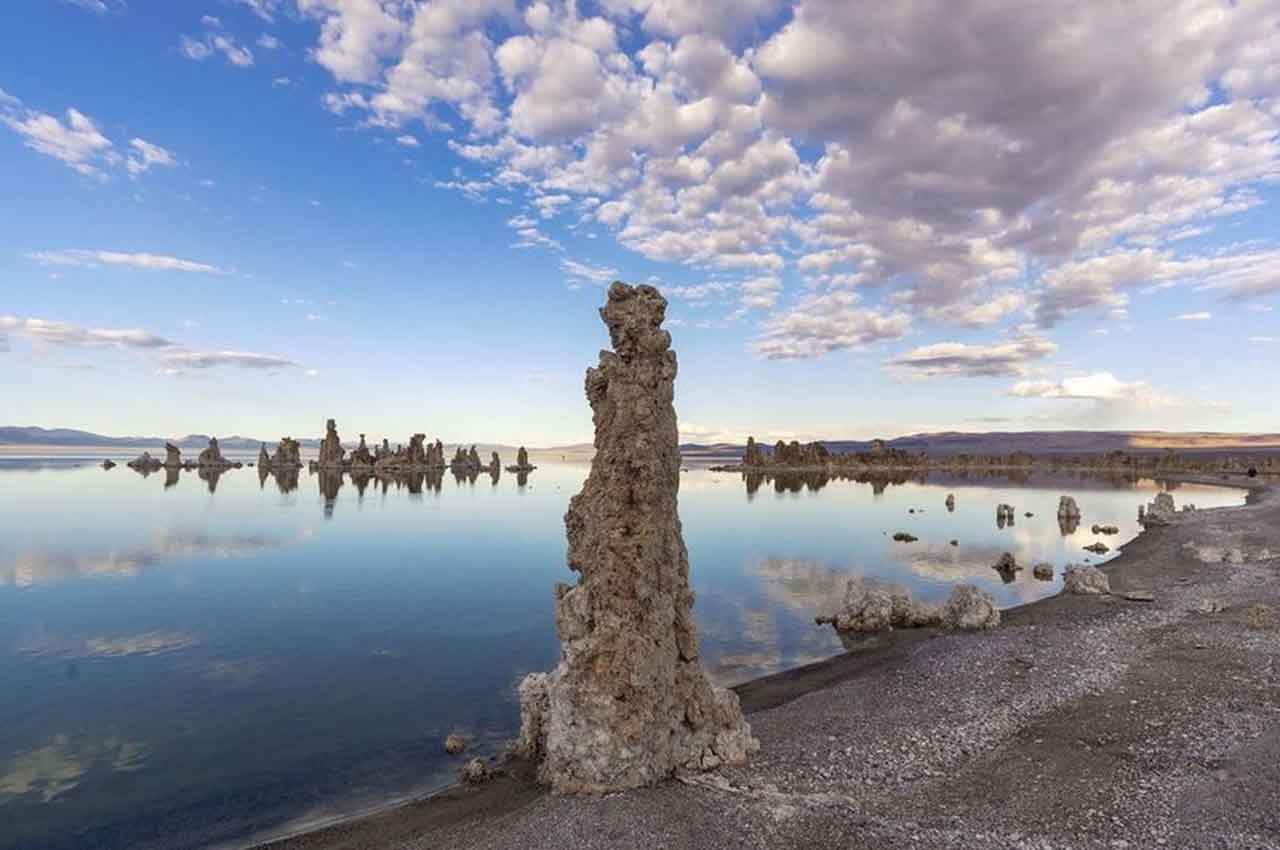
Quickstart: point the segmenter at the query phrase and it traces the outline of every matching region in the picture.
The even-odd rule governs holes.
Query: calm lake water
[[[0,467],[0,848],[226,848],[450,782],[460,761],[442,753],[442,737],[454,730],[470,735],[481,754],[495,753],[519,726],[514,686],[525,673],[556,664],[552,584],[574,579],[564,564],[563,514],[587,467],[544,464],[522,486],[515,476],[365,485],[301,473],[294,490],[247,467],[209,481],[191,472],[142,476],[123,466],[105,472],[88,460],[7,460]],[[1117,524],[1122,534],[1103,539],[1113,547],[1137,534],[1136,510],[1158,490],[1155,481],[1123,482],[1038,474],[1026,479],[938,476],[889,485],[844,481],[747,485],[740,475],[694,469],[683,474],[680,501],[705,664],[718,683],[731,684],[837,654],[843,648],[831,629],[812,622],[838,604],[848,575],[871,575],[909,585],[920,599],[942,599],[955,582],[975,582],[1009,606],[1058,592],[1058,583],[1033,580],[1030,563],[1106,560],[1082,551],[1094,522]],[[1175,497],[1206,507],[1242,503],[1242,491],[1182,485]],[[1074,494],[1085,516],[1079,531],[1064,537],[1055,521],[1057,499]],[[1006,550],[1029,568],[1007,584],[990,566]],[[1001,501],[1016,506],[1016,524],[997,529],[994,507]],[[910,545],[890,541],[900,529],[921,538]],[[943,507],[949,491],[958,497],[954,514]]]

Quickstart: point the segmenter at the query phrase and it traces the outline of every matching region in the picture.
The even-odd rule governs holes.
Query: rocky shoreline
[[[745,765],[608,798],[551,795],[534,783],[529,765],[511,760],[481,788],[455,786],[424,800],[266,845],[278,850],[357,848],[651,847],[686,848],[840,846],[844,848],[941,847],[985,848],[1280,847],[1280,631],[1280,491],[1254,479],[1216,475],[1177,477],[1182,481],[1249,488],[1246,506],[1188,512],[1167,526],[1150,527],[1104,567],[1112,593],[1094,596],[1061,595],[1002,612],[1001,628],[977,635],[924,630],[886,632],[833,659],[740,685],[735,689],[763,749]]]

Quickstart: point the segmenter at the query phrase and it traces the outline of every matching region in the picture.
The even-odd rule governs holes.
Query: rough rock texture
[[[260,477],[266,474],[262,471],[269,469],[271,465],[271,458],[264,443],[260,445],[260,450],[257,461],[260,472]]]
[[[279,442],[275,453],[271,459],[271,466],[275,469],[296,469],[302,467],[300,452],[300,443],[290,437],[284,437]]]
[[[1087,565],[1068,565],[1065,571],[1063,588],[1064,592],[1079,595],[1105,595],[1110,593],[1110,585],[1107,575],[1096,567]]]
[[[1016,563],[1016,559],[1012,553],[1004,552],[993,567],[998,573],[1004,583],[1011,583],[1015,580],[1017,572],[1024,569]]]
[[[840,633],[853,634],[870,634],[898,628],[913,628],[938,625],[942,622],[942,611],[938,606],[914,601],[907,589],[856,576],[848,581],[840,610],[832,616],[814,618],[818,624],[829,623]]]
[[[1078,506],[1073,497],[1062,495],[1060,499],[1057,515],[1059,519],[1072,518],[1079,520],[1082,515]]]
[[[128,462],[126,465],[132,468],[142,470],[150,470],[157,469],[163,465],[158,459],[154,458],[147,451],[143,451],[138,457],[133,460]]]
[[[491,459],[487,469],[491,475],[495,475],[499,473],[501,469],[501,461],[498,452],[494,451],[491,454]]]
[[[1015,521],[1015,513],[1012,505],[1002,503],[997,505],[996,514],[997,527],[1002,529],[1007,525],[1013,525]]]
[[[211,437],[207,448],[201,451],[198,457],[198,465],[202,467],[226,467],[231,465],[230,461],[222,456],[220,450],[216,437]]]
[[[467,749],[467,740],[458,734],[450,734],[445,738],[444,748],[447,753],[453,755],[459,754],[463,752]]]
[[[492,778],[492,774],[484,760],[480,758],[473,758],[460,769],[459,776],[463,783],[470,785],[480,785]]]
[[[1035,579],[1042,581],[1051,581],[1054,576],[1054,569],[1052,565],[1046,562],[1042,562],[1033,566],[1032,570],[1032,574]]]
[[[766,461],[764,454],[755,440],[753,436],[749,436],[743,458],[743,465],[750,467],[756,467],[764,465]]]
[[[335,419],[328,419],[326,425],[326,433],[319,450],[318,465],[322,468],[336,469],[342,467],[345,453],[336,429]]]
[[[1116,525],[1102,524],[1094,524],[1091,528],[1092,534],[1114,535],[1119,534],[1120,529]]]
[[[372,466],[375,460],[374,456],[367,446],[365,434],[360,434],[360,441],[356,449],[354,449],[350,457],[350,465],[354,468],[367,468]]]
[[[166,458],[164,462],[165,467],[176,469],[182,466],[181,452],[179,448],[171,443],[165,442]]]
[[[1104,554],[1109,551],[1109,547],[1100,541],[1095,542],[1095,543],[1082,547],[1085,551],[1089,551],[1099,555]]]
[[[942,624],[944,628],[962,631],[977,631],[995,629],[1000,625],[1000,612],[993,596],[971,584],[961,584],[953,588],[943,609]]]
[[[677,510],[680,463],[673,386],[678,367],[669,334],[661,328],[667,303],[654,287],[612,284],[602,313],[614,350],[601,352],[599,366],[586,371],[586,394],[593,411],[596,453],[582,491],[572,498],[566,518],[569,567],[580,574],[576,586],[557,585],[556,625],[561,644],[561,661],[553,673],[529,675],[520,686],[522,717],[521,752],[540,761],[539,779],[561,792],[607,792],[651,785],[683,770],[709,770],[724,764],[741,764],[758,748],[732,691],[713,687],[701,667],[692,610],[688,560]]]
[[[946,509],[950,512],[954,512],[955,508],[956,501],[954,493],[947,495],[945,502]]]

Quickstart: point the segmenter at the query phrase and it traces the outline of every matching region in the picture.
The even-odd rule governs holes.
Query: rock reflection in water
[[[180,476],[180,468],[175,466],[165,466],[165,472],[166,476],[164,484],[164,489],[170,489],[178,484]]]
[[[199,478],[207,483],[209,493],[215,493],[218,482],[227,469],[218,467],[206,466],[202,466],[196,471]]]
[[[321,467],[317,472],[319,492],[323,501],[323,513],[326,520],[332,518],[337,496],[344,482],[344,475],[341,471],[337,471]]]

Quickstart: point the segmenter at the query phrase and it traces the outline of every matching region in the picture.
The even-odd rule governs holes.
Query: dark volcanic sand
[[[1246,506],[1194,512],[1168,527],[1145,532],[1104,568],[1112,582],[1111,598],[1060,596],[1007,612],[1000,630],[982,635],[899,631],[835,659],[738,687],[763,748],[749,766],[672,782],[649,790],[602,798],[557,797],[532,786],[527,765],[479,789],[455,788],[429,800],[269,845],[274,850],[525,848],[858,848],[1280,848],[1280,491],[1234,478],[1232,485],[1255,487]],[[1257,603],[1271,608],[1271,624],[1251,629],[1247,610]],[[1154,602],[1124,601],[1118,593],[1152,589]]]

